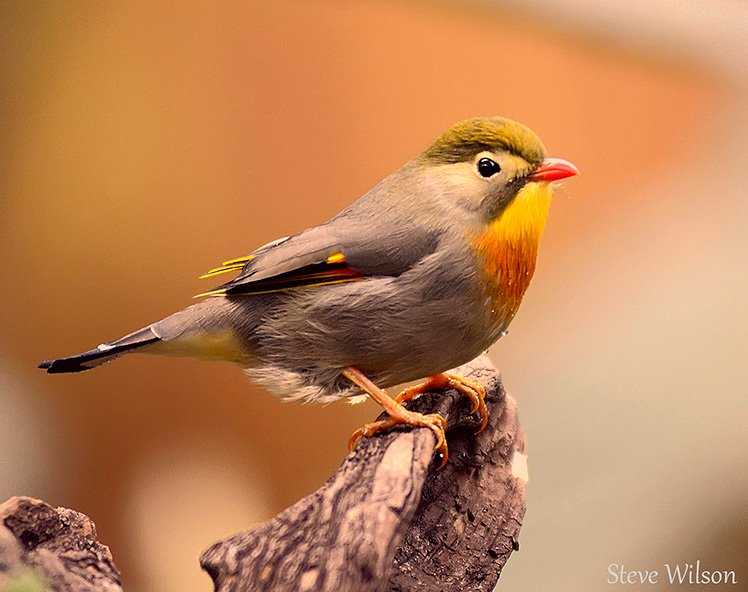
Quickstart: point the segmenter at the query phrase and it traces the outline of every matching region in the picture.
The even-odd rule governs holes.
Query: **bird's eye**
[[[477,164],[477,168],[480,175],[485,178],[488,178],[500,172],[501,169],[498,163],[493,160],[489,158],[484,157],[479,160]]]

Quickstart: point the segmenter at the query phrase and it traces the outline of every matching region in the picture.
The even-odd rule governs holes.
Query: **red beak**
[[[571,162],[558,158],[546,158],[541,164],[529,177],[529,181],[551,182],[560,180],[577,175],[580,171]]]

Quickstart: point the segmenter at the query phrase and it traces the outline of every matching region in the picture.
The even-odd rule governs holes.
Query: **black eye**
[[[477,164],[478,172],[482,177],[487,178],[499,173],[501,169],[498,163],[493,160],[489,158],[484,157],[479,160]]]

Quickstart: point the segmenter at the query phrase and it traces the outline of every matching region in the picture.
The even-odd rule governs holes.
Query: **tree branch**
[[[27,497],[14,497],[0,505],[0,592],[7,589],[37,591],[50,590],[57,592],[122,592],[120,573],[114,565],[109,548],[97,541],[95,526],[87,516],[66,508],[54,508],[42,501]]]
[[[445,590],[491,591],[512,551],[518,549],[517,539],[525,508],[526,461],[524,437],[517,418],[515,401],[506,395],[497,372],[484,356],[453,371],[483,383],[488,388],[489,428],[475,437],[476,419],[470,414],[468,402],[454,391],[427,394],[412,402],[410,408],[423,412],[440,412],[449,422],[450,463],[442,470],[432,460],[435,440],[429,429],[403,430],[364,440],[322,487],[267,522],[212,545],[201,557],[201,564],[213,579],[217,592],[350,591],[364,592],[395,591],[435,592]]]
[[[201,557],[201,565],[213,578],[216,592],[315,591],[398,592],[491,591],[512,551],[518,549],[517,540],[525,509],[526,462],[524,437],[517,418],[515,401],[506,395],[498,374],[484,356],[454,371],[486,385],[488,393],[489,427],[476,437],[476,418],[470,413],[468,401],[453,391],[429,393],[411,402],[410,407],[420,412],[440,412],[448,421],[450,463],[441,470],[433,459],[435,439],[430,429],[400,430],[364,440],[324,485],[271,520],[213,545]],[[94,523],[82,514],[30,498],[12,498],[0,506],[0,591],[122,592],[121,579],[108,548],[97,541]]]

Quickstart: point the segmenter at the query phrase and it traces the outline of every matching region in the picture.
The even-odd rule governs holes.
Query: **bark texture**
[[[468,401],[453,391],[428,393],[411,402],[408,407],[426,413],[439,412],[448,420],[449,464],[442,469],[433,457],[435,438],[429,429],[405,429],[364,440],[321,488],[262,525],[214,544],[201,556],[201,565],[211,575],[217,592],[440,592],[444,590],[487,592],[492,591],[507,560],[518,547],[517,539],[525,509],[526,459],[524,437],[517,418],[515,402],[504,392],[499,375],[484,356],[454,371],[484,384],[488,389],[489,427],[476,437],[477,420],[470,412]],[[121,579],[108,548],[97,541],[94,523],[82,514],[27,497],[15,497],[0,505],[0,592],[122,592]]]
[[[0,591],[11,589],[15,591],[41,592],[48,589],[57,592],[122,592],[121,577],[113,562],[109,548],[97,541],[95,526],[87,516],[66,508],[55,508],[42,501],[27,497],[13,497],[0,506]]]
[[[353,591],[430,592],[453,590],[476,592],[491,591],[512,551],[518,549],[518,535],[525,509],[526,461],[524,436],[518,422],[515,402],[504,391],[498,373],[484,356],[454,371],[482,383],[488,388],[489,427],[477,436],[473,433],[477,422],[470,412],[468,402],[454,391],[427,393],[408,405],[419,412],[439,412],[448,420],[449,464],[441,470],[433,457],[435,438],[428,429],[402,430],[364,440],[322,487],[266,523],[214,544],[201,556],[201,565],[211,575],[217,592]]]

